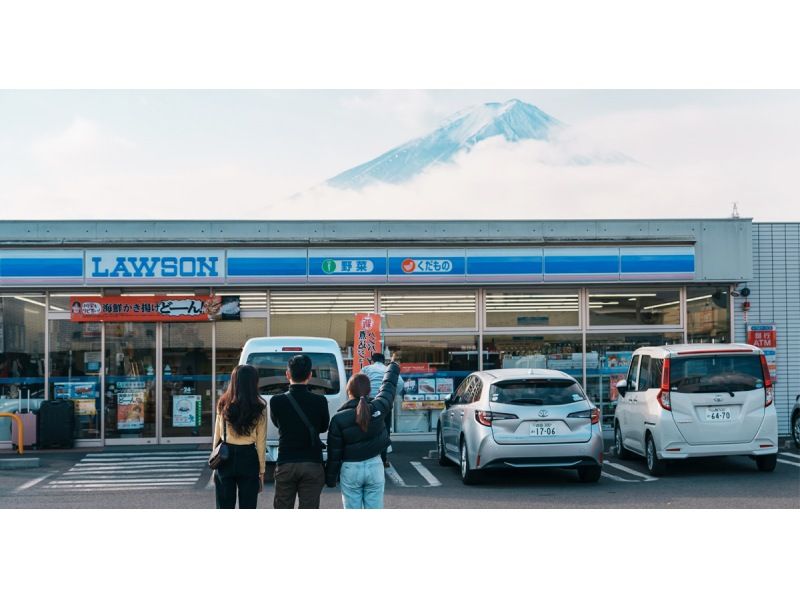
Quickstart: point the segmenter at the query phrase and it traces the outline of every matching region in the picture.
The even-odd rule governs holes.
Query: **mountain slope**
[[[470,148],[481,141],[494,137],[501,136],[508,141],[515,142],[527,139],[548,140],[552,131],[561,126],[560,122],[532,105],[515,99],[504,103],[488,103],[459,112],[447,120],[437,129],[429,135],[410,141],[387,152],[370,161],[343,172],[327,181],[330,186],[346,189],[358,189],[375,182],[401,183],[410,179],[436,164],[449,162],[457,153]]]

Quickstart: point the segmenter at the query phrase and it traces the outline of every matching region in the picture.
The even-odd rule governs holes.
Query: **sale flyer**
[[[140,430],[144,428],[144,391],[136,391],[134,392],[119,392],[116,394],[117,404],[117,430]]]

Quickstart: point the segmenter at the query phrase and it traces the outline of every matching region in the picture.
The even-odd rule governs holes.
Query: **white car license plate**
[[[540,437],[548,437],[557,436],[559,433],[556,422],[534,422],[530,424],[530,435]]]
[[[730,408],[716,407],[711,407],[706,409],[706,413],[705,415],[706,421],[713,422],[728,422],[732,420],[732,413]]]

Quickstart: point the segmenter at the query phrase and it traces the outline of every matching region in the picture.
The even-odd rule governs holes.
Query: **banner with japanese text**
[[[382,352],[381,327],[381,317],[379,314],[367,313],[360,313],[355,315],[354,334],[354,349],[353,368],[352,373],[356,374],[364,367],[369,365],[372,354],[378,352]]]
[[[770,375],[773,382],[777,380],[777,327],[773,324],[747,324],[747,343],[762,349],[765,355]]]
[[[239,297],[225,296],[154,296],[85,297],[75,296],[70,298],[70,320],[76,322],[109,322],[116,321],[120,322],[195,321],[240,320]]]

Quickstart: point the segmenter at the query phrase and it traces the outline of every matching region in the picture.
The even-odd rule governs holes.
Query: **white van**
[[[327,397],[331,417],[346,400],[346,375],[340,347],[335,340],[327,338],[305,337],[262,337],[249,339],[244,345],[239,361],[240,365],[246,364],[253,365],[259,371],[259,393],[268,402],[273,395],[287,392],[289,383],[286,377],[286,370],[289,359],[295,355],[302,354],[309,356],[312,362],[312,374],[308,390]],[[278,451],[278,431],[268,419],[267,440],[267,478],[272,479]],[[322,440],[326,439],[327,434],[322,434]]]
[[[620,395],[615,413],[614,432],[615,452],[622,460],[636,453],[645,456],[648,470],[654,475],[664,475],[667,460],[729,455],[746,455],[754,458],[760,471],[774,471],[777,462],[778,442],[777,418],[773,388],[764,354],[758,347],[742,344],[696,344],[638,348],[633,354],[626,379],[616,384]]]

